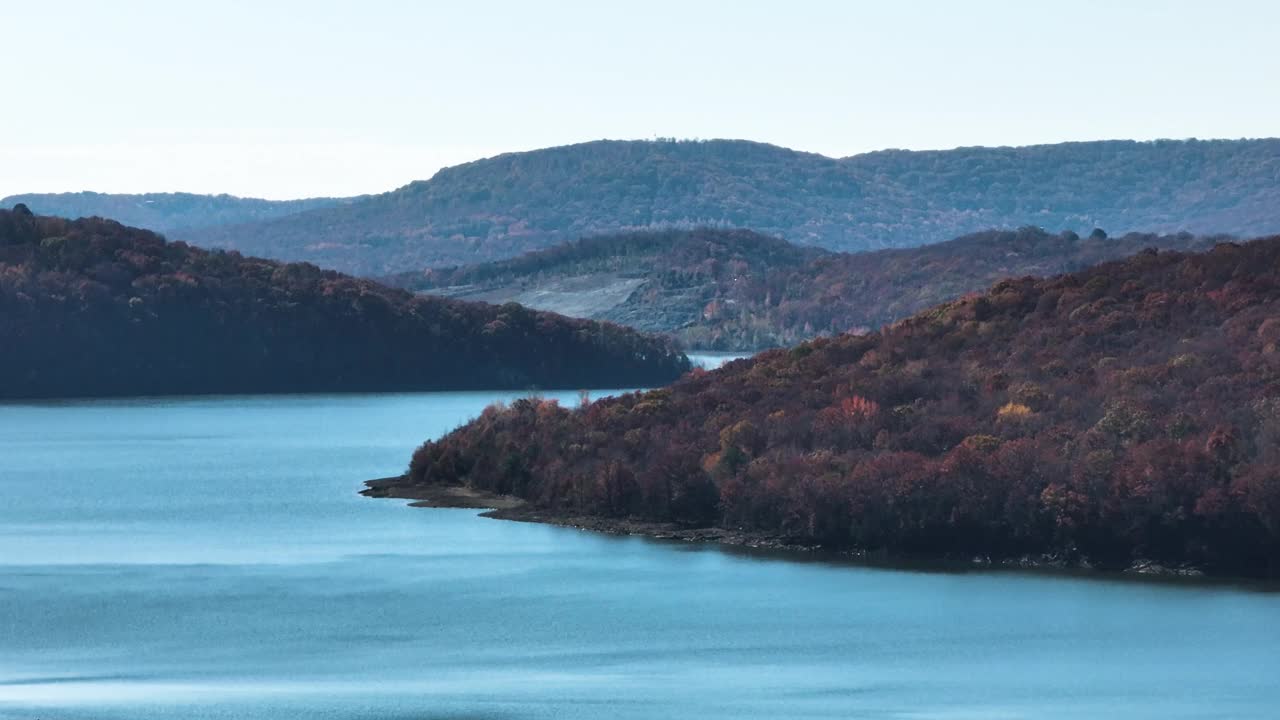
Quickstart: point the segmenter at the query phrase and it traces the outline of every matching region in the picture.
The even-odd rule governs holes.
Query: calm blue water
[[[914,573],[774,559],[479,518],[471,511],[418,509],[356,495],[361,480],[400,472],[414,446],[477,412],[496,395],[471,393],[102,401],[0,406],[0,717],[29,719],[278,718],[977,718],[1276,718],[1280,712],[1280,595],[1237,588],[1160,585],[1022,575]]]

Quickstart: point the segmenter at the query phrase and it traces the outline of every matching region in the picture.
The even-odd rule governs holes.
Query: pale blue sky
[[[429,175],[442,166],[503,152],[603,138],[698,137],[748,138],[836,156],[889,147],[922,149],[1110,138],[1255,137],[1280,135],[1280,3],[1267,1],[875,2],[486,2],[324,2],[0,0],[0,63],[6,83],[0,108],[0,193],[67,190],[224,192],[275,198],[380,192]]]

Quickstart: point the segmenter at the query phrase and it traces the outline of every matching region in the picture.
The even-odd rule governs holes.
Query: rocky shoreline
[[[1201,568],[1190,566],[1168,566],[1154,561],[1139,559],[1125,566],[1095,563],[1084,557],[1065,557],[1052,554],[997,558],[983,555],[968,557],[901,557],[884,552],[854,549],[836,550],[786,537],[745,530],[735,530],[712,527],[690,528],[672,524],[603,517],[559,514],[535,507],[518,497],[478,491],[464,486],[408,484],[402,476],[367,481],[360,494],[369,497],[403,499],[414,507],[484,509],[480,516],[496,519],[547,524],[613,535],[642,537],[655,540],[712,543],[751,550],[819,555],[845,559],[863,564],[885,567],[933,568],[942,570],[997,569],[1098,573],[1157,578],[1202,578],[1206,575]]]

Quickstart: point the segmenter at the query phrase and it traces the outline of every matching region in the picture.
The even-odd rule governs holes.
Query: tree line
[[[1133,257],[1050,279],[1018,278],[937,306],[875,332],[824,338],[734,362],[715,372],[694,371],[669,387],[569,408],[534,399],[486,410],[479,418],[415,452],[407,475],[413,482],[462,484],[521,497],[551,511],[754,530],[810,543],[912,554],[1009,557],[1038,553],[1119,566],[1137,559],[1191,564],[1231,573],[1275,576],[1280,569],[1280,237],[1239,244],[1226,242],[1202,254],[1144,251]]]

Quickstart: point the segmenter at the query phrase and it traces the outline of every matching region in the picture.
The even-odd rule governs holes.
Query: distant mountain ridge
[[[1203,250],[1229,238],[1222,236],[1131,234],[1113,239],[1100,232],[1084,239],[1071,232],[1056,234],[1030,227],[1012,231],[988,231],[922,247],[858,253],[832,253],[747,231],[710,229],[629,233],[589,238],[497,262],[392,276],[387,282],[407,289],[461,299],[519,303],[572,316],[608,320],[647,331],[672,334],[687,347],[710,350],[747,351],[794,344],[817,336],[878,328],[932,306],[987,287],[1006,276],[1053,276],[1153,248],[1164,250]]]
[[[806,245],[849,251],[925,245],[993,227],[1036,226],[1085,232],[1098,225],[1116,231],[1219,233],[1251,236],[1280,230],[1280,139],[1251,140],[1109,141],[935,151],[887,150],[838,159],[747,141],[602,141],[502,155],[440,170],[434,177],[386,193],[269,220],[185,232],[177,237],[199,244],[288,260],[304,260],[358,274],[374,275],[507,258],[585,236],[639,229],[713,227],[748,228]]]
[[[177,192],[171,193],[117,194],[84,191],[61,193],[33,193],[14,195],[0,199],[0,206],[9,207],[21,203],[37,214],[68,218],[97,217],[109,218],[127,225],[159,232],[183,232],[214,226],[273,219],[300,212],[350,202],[355,199],[317,198],[277,201],[254,198],[243,198],[225,194],[211,195]]]

